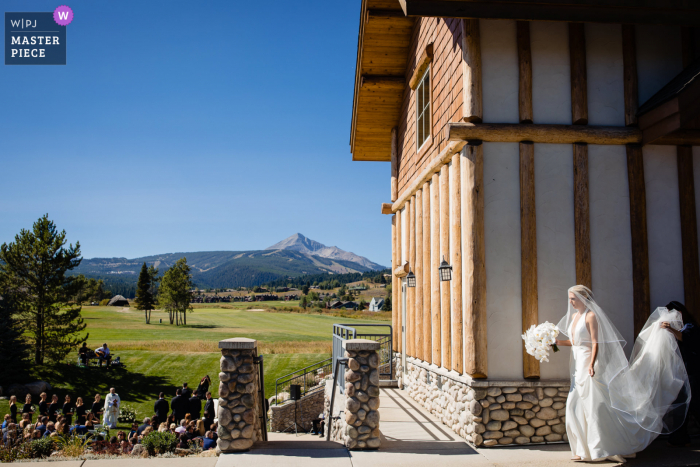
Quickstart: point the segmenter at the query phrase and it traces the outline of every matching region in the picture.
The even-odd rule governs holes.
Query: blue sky
[[[390,264],[390,217],[380,215],[380,203],[389,201],[389,163],[350,161],[349,140],[360,1],[249,2],[235,1],[210,2],[70,0],[76,18],[67,27],[67,66],[1,66],[0,84],[0,243],[12,241],[15,235],[45,213],[67,232],[70,242],[80,241],[84,257],[134,257],[165,252],[262,249],[296,232],[323,243],[354,252],[386,266]],[[53,11],[62,2],[2,0],[3,11]]]

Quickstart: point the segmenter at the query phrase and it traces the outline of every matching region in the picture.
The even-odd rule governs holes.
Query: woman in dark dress
[[[17,424],[17,402],[16,395],[15,397],[14,395],[10,397],[10,416],[12,423]]]
[[[54,422],[55,424],[57,421],[57,412],[60,408],[60,406],[58,401],[58,397],[56,394],[52,395],[52,401],[48,409],[48,414],[50,421]]]
[[[25,399],[25,403],[22,410],[22,414],[29,414],[29,419],[31,423],[33,416],[33,415],[35,411],[33,406],[32,405],[32,399],[31,394],[27,394]]]
[[[92,405],[91,412],[95,419],[97,424],[100,424],[101,417],[104,409],[104,403],[101,402],[101,398],[100,394],[96,394],[94,402]]]
[[[46,416],[48,416],[48,407],[49,405],[46,399],[47,399],[47,394],[43,391],[40,395],[39,410],[39,416],[40,418]]]
[[[74,413],[74,406],[71,402],[71,399],[69,395],[65,395],[65,402],[62,408],[63,415],[66,419],[66,423],[69,427],[72,423],[72,417]]]
[[[208,392],[211,381],[209,375],[205,375],[207,376],[203,377],[195,391],[195,395],[201,399],[203,400],[206,399],[206,393]]]
[[[81,425],[85,425],[86,421],[86,414],[87,408],[80,396],[76,400],[75,412],[76,418],[76,424]]]

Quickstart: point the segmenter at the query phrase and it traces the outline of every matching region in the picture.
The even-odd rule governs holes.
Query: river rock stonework
[[[229,453],[249,450],[257,440],[262,439],[260,415],[259,376],[258,366],[254,363],[254,359],[257,355],[257,344],[255,340],[243,338],[235,338],[219,341],[222,355],[220,360],[219,387],[218,429],[217,452]]]
[[[477,446],[518,445],[566,442],[567,438],[565,425],[566,401],[570,385],[568,381],[504,381],[472,380],[455,372],[408,357],[407,362],[407,374],[401,374],[400,358],[397,358],[397,378],[409,395],[439,419],[456,434]]]
[[[270,431],[275,432],[281,432],[290,429],[294,430],[294,419],[296,414],[296,424],[303,430],[310,431],[313,426],[313,420],[317,418],[324,410],[324,397],[325,381],[321,384],[308,390],[307,394],[298,401],[288,400],[279,405],[270,406]]]

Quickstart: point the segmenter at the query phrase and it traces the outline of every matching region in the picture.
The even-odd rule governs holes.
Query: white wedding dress
[[[659,434],[672,432],[683,424],[691,395],[687,374],[675,339],[671,333],[659,326],[666,321],[675,329],[683,327],[679,313],[660,308],[653,313],[640,333],[628,362],[623,350],[625,341],[588,290],[585,298],[573,288],[569,290],[586,306],[586,312],[578,313],[570,304],[567,314],[558,325],[560,332],[568,336],[571,342],[570,372],[571,384],[566,407],[566,430],[573,456],[578,456],[585,461],[592,461],[614,456],[630,456],[646,448]],[[599,345],[592,378],[588,373],[594,343]],[[593,313],[591,324],[596,326],[595,338],[591,336],[585,319],[589,313]]]

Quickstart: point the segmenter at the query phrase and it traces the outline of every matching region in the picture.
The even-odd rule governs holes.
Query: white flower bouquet
[[[548,321],[536,326],[532,325],[522,336],[525,343],[526,352],[537,359],[541,362],[548,362],[549,352],[550,346],[554,352],[560,351],[555,343],[559,332],[556,326]]]

